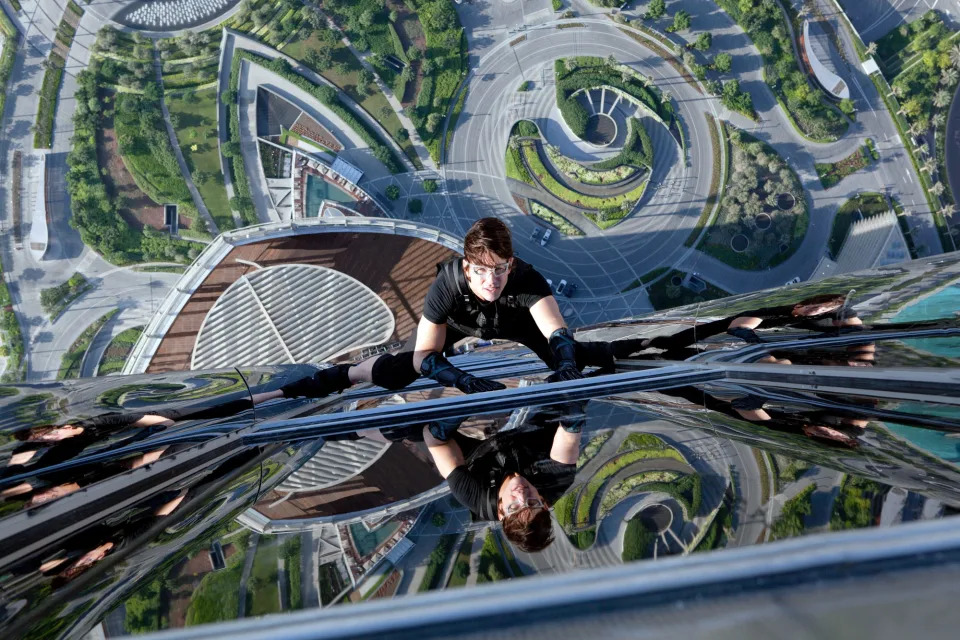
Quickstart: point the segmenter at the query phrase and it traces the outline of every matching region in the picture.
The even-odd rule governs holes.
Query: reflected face
[[[513,258],[504,258],[492,253],[487,253],[475,263],[465,259],[463,264],[467,282],[472,292],[480,299],[487,302],[495,301],[502,293],[506,285],[513,262]]]
[[[501,520],[507,515],[526,506],[527,501],[531,499],[543,500],[538,490],[524,477],[514,473],[506,478],[499,489],[498,496],[499,500],[498,513]]]

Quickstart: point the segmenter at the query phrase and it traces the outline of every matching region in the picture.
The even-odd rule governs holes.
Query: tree
[[[428,76],[432,74],[435,66],[432,60],[426,59],[421,63],[421,69],[423,76]]]
[[[728,53],[718,53],[714,60],[713,66],[716,71],[723,73],[730,72],[732,65],[732,56]]]
[[[876,54],[877,50],[877,46],[876,42],[870,42],[866,48],[866,53],[868,56],[872,56]]]
[[[703,32],[698,36],[696,40],[692,46],[696,49],[702,51],[706,51],[711,47],[712,43],[712,34],[709,32]]]
[[[410,136],[409,131],[405,128],[402,127],[397,130],[397,139],[402,142],[408,140]]]
[[[667,31],[677,32],[678,31],[683,31],[690,28],[691,24],[691,18],[689,13],[685,10],[681,9],[675,13],[673,22],[671,26],[667,28]]]
[[[429,133],[435,133],[440,124],[441,119],[441,115],[435,112],[429,114],[426,124],[426,128]]]
[[[613,54],[610,54],[606,59],[606,64],[611,67],[614,68],[619,64],[616,58]]]
[[[391,23],[396,23],[399,18],[399,13],[395,10],[391,10],[388,15],[388,18]]]
[[[942,89],[937,91],[934,95],[933,100],[933,105],[938,108],[943,108],[949,104],[952,96],[948,91]]]
[[[414,61],[420,59],[422,55],[422,51],[418,47],[412,44],[407,48],[406,53],[407,57],[410,61]]]
[[[931,121],[934,127],[939,128],[943,126],[946,122],[946,118],[945,114],[941,112],[936,114],[932,116]]]
[[[388,185],[385,190],[385,195],[390,201],[394,201],[398,199],[400,195],[400,190],[398,186],[394,184]]]
[[[366,68],[362,68],[358,75],[358,89],[362,88],[364,92],[368,92],[368,86],[374,82],[374,75],[370,70]]]
[[[920,170],[930,174],[936,169],[936,162],[932,158],[928,158],[921,164]]]
[[[318,71],[324,71],[330,69],[333,64],[331,49],[325,47],[312,49],[307,53],[306,58],[307,65]]]
[[[334,69],[337,74],[342,76],[350,73],[350,65],[346,61],[343,61],[336,63]]]
[[[236,157],[240,156],[241,152],[240,143],[237,141],[228,141],[222,145],[222,152],[225,157],[230,158]]]
[[[324,104],[333,104],[337,99],[337,90],[328,85],[323,85],[317,89],[317,95]]]
[[[652,0],[649,5],[646,13],[644,16],[645,19],[650,19],[654,20],[663,17],[666,13],[666,9],[665,0]]]
[[[940,196],[945,192],[945,188],[942,182],[936,182],[930,187],[930,191],[936,196]]]
[[[950,86],[956,83],[960,74],[957,69],[951,67],[943,70],[940,77],[940,82],[945,85]]]
[[[365,10],[359,17],[358,21],[361,26],[367,28],[371,27],[374,24],[376,17],[375,13],[371,10]]]
[[[914,122],[909,126],[908,133],[912,136],[916,136],[920,134],[922,130],[918,123]]]
[[[423,181],[423,187],[425,192],[429,193],[433,193],[437,191],[438,187],[436,180],[432,179],[427,179]]]
[[[409,200],[408,205],[408,211],[413,214],[420,214],[423,209],[423,205],[422,200],[416,198]]]
[[[950,48],[949,55],[952,63],[955,68],[960,68],[960,43]]]

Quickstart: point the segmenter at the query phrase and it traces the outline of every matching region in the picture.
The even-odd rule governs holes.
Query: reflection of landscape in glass
[[[352,203],[356,200],[344,191],[326,181],[311,174],[307,174],[306,207],[305,213],[306,217],[317,217],[322,200],[332,200],[337,202]]]
[[[350,524],[350,532],[357,550],[361,556],[366,556],[372,553],[395,532],[399,529],[401,522],[392,520],[369,531],[363,523]]]

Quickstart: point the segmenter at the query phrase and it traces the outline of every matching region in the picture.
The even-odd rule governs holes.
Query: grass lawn
[[[493,530],[488,530],[480,554],[477,583],[493,582],[505,579],[509,577],[503,556],[494,537],[498,534]]]
[[[97,375],[101,376],[120,372],[133,347],[143,331],[144,327],[136,327],[125,330],[113,338],[101,358],[97,371]]]
[[[869,148],[864,146],[859,148],[850,155],[835,163],[817,163],[815,166],[822,185],[824,189],[828,189],[836,185],[844,178],[869,165],[871,152]]]
[[[247,613],[248,617],[280,612],[277,560],[278,556],[278,549],[276,544],[258,545],[247,587],[248,608]]]
[[[202,198],[221,232],[236,228],[235,227],[223,181],[217,143],[217,118],[216,87],[182,95],[166,95],[165,99],[172,117],[175,113],[179,119],[179,124],[176,130],[178,142]],[[207,179],[198,181],[197,177],[202,174]]]
[[[196,590],[191,595],[186,617],[186,626],[236,619],[239,608],[239,590],[247,547],[244,543],[227,561],[225,569],[211,572],[204,576]]]
[[[358,90],[359,74],[362,67],[354,55],[338,40],[332,45],[325,45],[311,29],[304,29],[298,36],[283,48],[283,53],[309,67],[305,59],[308,52],[314,49],[329,46],[334,66],[327,70],[313,69],[318,73],[341,89],[378,121],[403,150],[406,155],[419,170],[422,166],[410,140],[401,140],[397,135],[402,126],[396,113],[387,101],[386,96],[372,84],[368,95],[364,95]],[[346,66],[345,73],[338,72],[337,68],[341,63]]]
[[[67,281],[54,287],[46,288],[41,291],[41,306],[48,315],[51,321],[55,320],[69,305],[92,287],[83,275],[78,272],[72,275]]]
[[[836,259],[847,236],[850,227],[855,220],[859,219],[858,212],[865,218],[885,213],[889,208],[884,197],[878,193],[861,193],[856,197],[849,200],[840,207],[834,219],[829,240],[828,247],[831,255]]]
[[[459,587],[465,585],[470,572],[470,554],[472,547],[475,533],[469,532],[465,537],[455,560],[455,565],[446,587]]]
[[[675,275],[683,278],[685,274],[679,271],[672,271],[669,275],[651,285],[647,289],[651,304],[658,310],[691,304],[729,296],[727,292],[707,283],[707,287],[702,293],[697,293],[685,287],[674,285],[672,281]]]

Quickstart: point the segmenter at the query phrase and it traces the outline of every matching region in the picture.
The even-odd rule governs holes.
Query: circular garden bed
[[[730,245],[732,249],[738,253],[742,253],[748,248],[749,244],[749,239],[745,235],[741,234],[736,234],[731,240]]]

